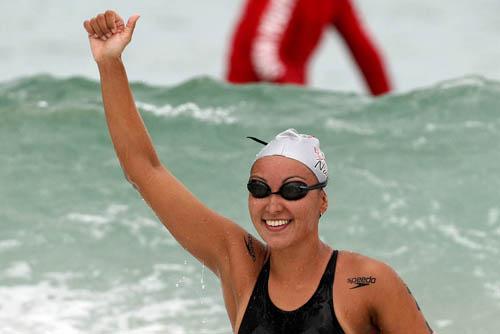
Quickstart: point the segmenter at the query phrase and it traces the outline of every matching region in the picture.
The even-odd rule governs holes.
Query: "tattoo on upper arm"
[[[256,255],[255,250],[253,244],[253,238],[251,234],[248,234],[244,239],[247,250],[253,261],[254,263],[256,260]]]
[[[350,284],[355,285],[349,289],[354,289],[363,287],[371,285],[376,283],[376,278],[372,276],[359,276],[361,277],[356,277],[348,278],[346,283]]]
[[[419,305],[411,292],[408,286],[406,286],[408,292],[415,302],[416,306],[418,310],[418,311],[422,313],[421,309]],[[424,319],[426,323],[427,328],[429,332],[429,334],[433,334],[434,332],[427,321],[425,320],[425,316]],[[423,317],[423,314],[422,315]]]

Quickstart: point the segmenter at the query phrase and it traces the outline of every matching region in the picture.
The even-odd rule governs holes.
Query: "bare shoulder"
[[[347,251],[341,251],[338,259],[340,266],[345,274],[370,274],[375,280],[378,276],[379,283],[387,283],[387,282],[398,278],[397,274],[391,266],[381,261],[355,252]]]
[[[360,296],[367,301],[365,305],[370,308],[370,312],[380,309],[381,305],[385,306],[392,300],[396,300],[402,297],[407,298],[409,293],[409,289],[394,269],[388,264],[384,262],[358,253],[346,251],[341,251],[339,258],[339,265],[338,276],[340,279],[340,286],[344,289],[350,290],[352,292],[357,291]]]
[[[339,251],[339,261],[345,261],[344,263],[349,265],[349,267],[355,268],[359,268],[379,270],[390,268],[387,264],[381,261],[359,253],[351,251],[341,250],[343,251]]]
[[[390,266],[383,262],[358,253],[346,251],[339,252],[335,284],[344,291],[349,290],[351,294],[359,295],[359,298],[369,300],[371,304],[377,296],[385,293],[385,289],[389,286],[394,286],[398,281],[398,277],[396,273]]]
[[[339,320],[344,322],[347,328],[359,328],[370,325],[381,332],[400,333],[433,333],[426,322],[420,309],[405,283],[391,266],[383,262],[357,253],[342,251],[339,256],[334,291],[339,300],[334,299],[335,306],[341,311]],[[343,314],[348,314],[354,311],[357,316],[342,317]]]

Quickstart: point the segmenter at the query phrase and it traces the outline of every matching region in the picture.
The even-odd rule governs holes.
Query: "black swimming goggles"
[[[265,182],[255,179],[250,179],[247,184],[247,188],[251,195],[255,198],[259,198],[259,199],[267,197],[273,194],[278,194],[286,200],[292,201],[301,199],[305,197],[310,190],[319,189],[323,188],[327,185],[327,181],[322,182],[311,186],[309,186],[303,182],[299,181],[293,181],[284,183],[277,192],[272,192],[271,188]]]

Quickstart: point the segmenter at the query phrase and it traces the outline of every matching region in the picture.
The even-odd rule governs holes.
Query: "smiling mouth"
[[[263,220],[266,226],[267,227],[272,230],[280,230],[285,228],[291,221],[292,220],[279,219],[281,220]]]

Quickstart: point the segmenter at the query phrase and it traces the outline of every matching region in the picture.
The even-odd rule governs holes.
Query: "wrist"
[[[103,67],[110,66],[118,64],[122,64],[122,61],[121,56],[106,56],[104,57],[96,58],[95,60],[98,66],[99,67]]]

